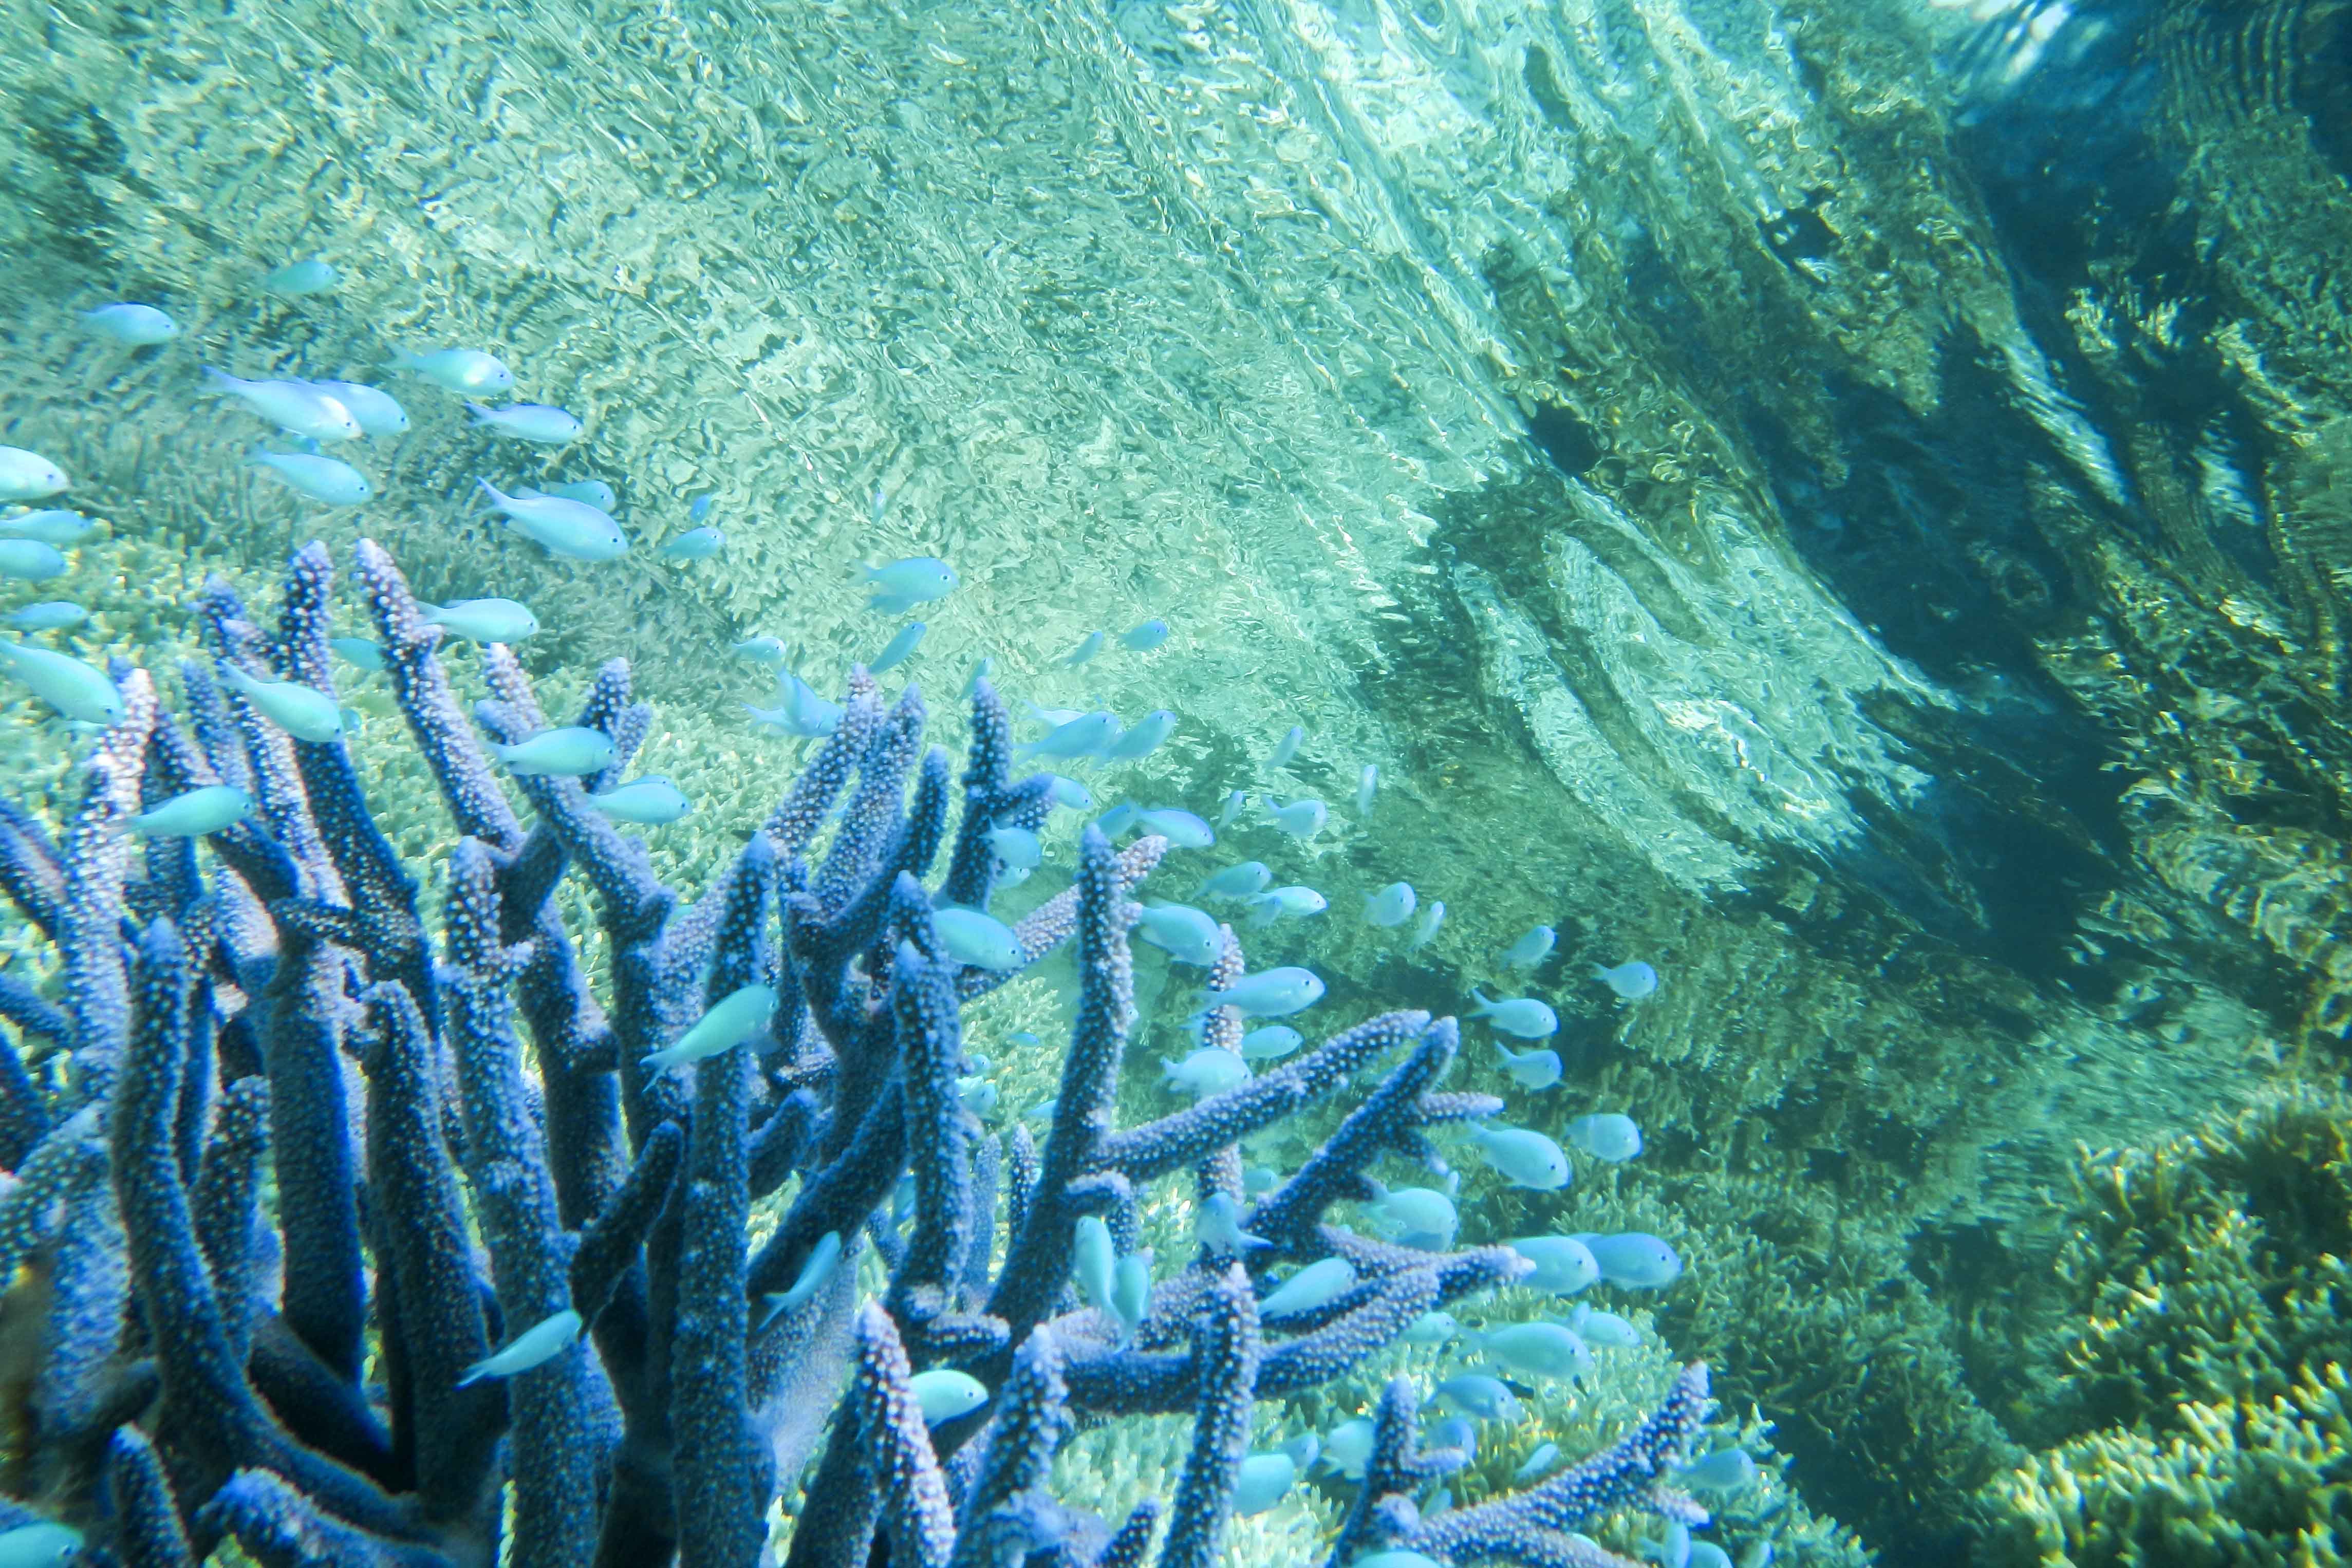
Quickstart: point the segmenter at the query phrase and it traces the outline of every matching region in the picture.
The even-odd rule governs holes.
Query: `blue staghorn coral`
[[[1323,1218],[1330,1205],[1368,1196],[1373,1159],[1433,1153],[1423,1130],[1498,1110],[1491,1097],[1435,1089],[1458,1048],[1454,1020],[1391,1012],[1271,1071],[1146,1125],[1117,1128],[1111,1110],[1134,1010],[1127,931],[1164,839],[1118,850],[1088,829],[1075,886],[1018,923],[1027,962],[1074,942],[1080,996],[1048,1136],[1000,1148],[959,1100],[964,1005],[1016,976],[959,963],[941,942],[923,879],[948,850],[937,903],[986,904],[991,828],[1043,822],[1049,782],[1014,778],[1003,707],[977,682],[959,823],[947,754],[921,748],[926,712],[912,689],[889,709],[858,671],[837,731],[699,900],[682,900],[586,796],[621,775],[651,721],[619,663],[599,673],[578,721],[614,742],[603,773],[518,778],[533,821],[516,815],[478,736],[514,743],[551,726],[508,650],[485,650],[492,699],[463,710],[394,563],[363,541],[356,563],[400,705],[457,827],[436,940],[417,879],[377,826],[342,741],[289,738],[215,670],[332,689],[326,646],[333,574],[321,545],[296,555],[274,637],[218,584],[198,604],[215,663],[181,666],[184,728],[140,669],[117,669],[126,711],[93,749],[83,805],[58,842],[27,812],[0,809],[0,885],[59,952],[61,1000],[11,984],[0,1017],[69,1048],[31,1066],[0,1037],[0,1135],[16,1178],[0,1197],[0,1265],[36,1264],[47,1305],[21,1473],[44,1510],[87,1532],[87,1554],[142,1568],[195,1563],[229,1536],[265,1565],[748,1568],[764,1557],[779,1457],[807,1458],[825,1408],[831,1427],[785,1552],[788,1568],[1133,1565],[1214,1564],[1259,1399],[1298,1394],[1359,1368],[1425,1311],[1528,1273],[1510,1248],[1426,1253],[1361,1238]],[[1619,1445],[1523,1493],[1423,1520],[1407,1496],[1450,1462],[1418,1450],[1410,1384],[1384,1394],[1365,1485],[1331,1559],[1389,1547],[1441,1561],[1589,1566],[1615,1560],[1571,1531],[1622,1507],[1703,1520],[1665,1481],[1707,1413],[1705,1369],[1689,1368],[1657,1413]],[[1398,1050],[1406,1053],[1296,1175],[1240,1213],[1265,1246],[1239,1261],[1207,1246],[1121,1325],[1069,1289],[1076,1223],[1096,1215],[1129,1237],[1142,1184],[1189,1170],[1202,1195],[1241,1200],[1238,1142],[1294,1115]],[[1055,1451],[1083,1423],[1151,1413],[1192,1415],[1192,1439],[1173,1499],[1110,1522],[1055,1500],[1045,1486]],[[257,812],[194,844],[125,832],[142,807],[219,782],[250,791]],[[679,1064],[656,1057],[722,998],[764,985],[779,1004],[756,1037]],[[1339,1257],[1355,1283],[1313,1310],[1261,1317],[1266,1265]],[[610,963],[601,998],[551,894],[575,872],[593,893]],[[918,1378],[954,1368],[994,1392],[974,1409],[927,1422]],[[910,1172],[912,1226],[904,1237],[877,1219]],[[500,1345],[539,1347],[512,1376],[479,1376]],[[1229,928],[1213,977],[1230,984],[1244,964]],[[887,1286],[860,1300],[860,1262],[885,1258]],[[1212,1044],[1238,1037],[1237,1015],[1205,1018]],[[766,1201],[782,1212],[754,1248],[753,1208]]]

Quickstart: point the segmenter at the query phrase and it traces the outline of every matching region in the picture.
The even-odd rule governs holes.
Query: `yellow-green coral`
[[[2352,1422],[2345,1363],[2352,1360],[2352,1272],[2344,1257],[2352,1236],[2352,1101],[2337,1090],[2286,1089],[2233,1119],[2155,1149],[2084,1153],[2071,1217],[2075,1230],[2059,1266],[2078,1313],[2057,1344],[2062,1370],[2055,1394],[2034,1419],[2059,1436],[2051,1447],[1987,1488],[1980,1499],[1985,1539],[1998,1563],[2057,1564],[2326,1565],[2345,1562],[2352,1537]]]

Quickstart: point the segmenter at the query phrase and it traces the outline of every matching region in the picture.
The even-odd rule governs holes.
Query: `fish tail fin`
[[[468,1367],[453,1386],[462,1389],[487,1379],[493,1375],[496,1370],[493,1364],[494,1358],[488,1358]]]
[[[507,504],[513,499],[502,493],[486,479],[478,478],[477,483],[480,491],[488,495],[496,505],[502,506]]]
[[[215,366],[206,365],[201,367],[207,387],[224,393],[233,392],[237,384],[237,379]]]
[[[250,450],[243,460],[243,467],[268,467],[268,459],[276,455],[264,447],[257,445]]]
[[[476,423],[480,424],[493,423],[491,411],[484,405],[472,400],[464,400],[463,405],[473,416]]]
[[[389,360],[383,362],[385,367],[404,370],[414,369],[423,363],[423,356],[407,350],[395,348]]]

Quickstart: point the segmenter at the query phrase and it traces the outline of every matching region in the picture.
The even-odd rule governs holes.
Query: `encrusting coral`
[[[58,1047],[32,1064],[0,1039],[0,1265],[42,1309],[16,1489],[131,1568],[192,1564],[230,1536],[263,1564],[747,1567],[763,1558],[771,1500],[817,1443],[811,1405],[835,1413],[786,1550],[790,1568],[1140,1563],[1214,1563],[1257,1401],[1307,1390],[1351,1371],[1436,1305],[1517,1279],[1529,1265],[1505,1247],[1433,1254],[1366,1240],[1324,1220],[1330,1204],[1370,1196],[1365,1166],[1384,1154],[1431,1155],[1424,1128],[1492,1114],[1491,1097],[1436,1089],[1458,1047],[1453,1020],[1391,1012],[1176,1114],[1122,1130],[1110,1113],[1131,1017],[1130,897],[1167,846],[1084,836],[1076,886],[1019,921],[1023,965],[1074,941],[1080,998],[1045,1145],[1016,1127],[1003,1155],[959,1100],[962,1007],[1015,976],[958,963],[940,938],[934,904],[985,905],[994,872],[983,834],[1044,820],[1048,780],[1012,778],[1009,724],[993,691],[976,683],[961,816],[950,846],[951,773],[912,689],[889,709],[857,672],[837,731],[700,900],[682,901],[587,798],[619,778],[651,721],[619,662],[597,676],[578,722],[611,742],[611,763],[586,777],[518,776],[536,823],[517,816],[476,732],[513,744],[551,728],[519,664],[495,644],[484,655],[493,699],[462,710],[400,572],[366,541],[356,562],[399,704],[457,826],[436,942],[413,872],[378,829],[343,742],[293,739],[202,663],[181,665],[184,728],[141,669],[115,667],[125,710],[91,753],[85,802],[58,842],[31,813],[0,805],[0,885],[58,952],[62,998],[0,985],[0,1017]],[[1670,1479],[1709,1411],[1705,1366],[1692,1365],[1630,1436],[1525,1491],[1423,1519],[1404,1489],[1448,1461],[1417,1451],[1409,1384],[1391,1385],[1365,1491],[1333,1556],[1385,1545],[1438,1559],[1586,1566],[1620,1561],[1572,1531],[1622,1508],[1704,1521]],[[1236,1147],[1400,1048],[1407,1053],[1297,1173],[1243,1212],[1243,1228],[1271,1242],[1243,1261],[1206,1247],[1121,1325],[1070,1291],[1076,1223],[1092,1214],[1131,1236],[1139,1185],[1190,1171],[1201,1194],[1243,1201]],[[1161,1413],[1195,1419],[1164,1531],[1152,1507],[1107,1522],[1045,1491],[1055,1450],[1079,1422]],[[220,584],[198,604],[218,668],[329,692],[330,560],[315,543],[296,554],[275,638]],[[195,842],[127,832],[140,810],[216,783],[248,791],[257,810]],[[1311,1310],[1260,1316],[1266,1266],[1340,1257],[1356,1283]],[[679,1037],[729,997],[764,985],[778,1004],[751,1038],[680,1062]],[[594,893],[604,946],[600,998],[551,893],[574,870]],[[980,1380],[972,1407],[927,1418],[922,1376],[958,1370]],[[910,1172],[912,1227],[903,1237],[878,1216]],[[887,1284],[861,1301],[857,1280],[879,1255]],[[782,1215],[748,1252],[758,1201]],[[1229,929],[1216,976],[1244,970]],[[937,900],[920,880],[948,850]],[[993,1268],[1000,1197],[1011,1221]]]
[[[1985,1489],[1980,1500],[1989,1561],[2012,1563],[2321,1565],[2352,1562],[2352,1105],[2340,1093],[2295,1086],[2216,1126],[2158,1149],[2085,1153],[2062,1272],[2078,1313],[2056,1347],[2063,1359],[2056,1396],[2037,1419],[2057,1440]]]

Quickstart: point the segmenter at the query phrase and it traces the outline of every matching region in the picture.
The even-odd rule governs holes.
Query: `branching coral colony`
[[[292,739],[226,670],[329,692],[330,558],[316,543],[295,556],[274,640],[216,584],[199,603],[216,665],[183,664],[185,724],[162,710],[147,673],[117,665],[123,712],[95,745],[84,802],[58,844],[25,811],[0,804],[0,879],[60,956],[63,1005],[0,982],[0,1015],[70,1049],[69,1068],[36,1075],[0,1041],[0,1155],[17,1175],[0,1201],[0,1268],[33,1264],[38,1351],[16,1474],[41,1511],[5,1503],[0,1531],[58,1518],[87,1533],[84,1555],[147,1568],[196,1563],[226,1536],[266,1565],[590,1564],[748,1568],[765,1550],[779,1426],[832,1405],[831,1428],[787,1549],[790,1568],[1130,1564],[1213,1563],[1257,1400],[1339,1376],[1438,1303],[1515,1279],[1528,1265],[1506,1247],[1433,1254],[1368,1241],[1322,1221],[1382,1152],[1428,1153],[1424,1127],[1493,1113],[1497,1100],[1434,1088],[1457,1049],[1454,1022],[1393,1012],[1176,1115],[1120,1131],[1109,1114],[1130,1018],[1129,899],[1166,846],[1085,836],[1076,886],[1019,923],[1028,960],[1075,939],[1081,997],[1048,1136],[998,1145],[960,1103],[961,1006],[1015,976],[955,963],[934,929],[934,907],[987,901],[991,827],[1043,822],[1050,780],[1013,778],[1005,711],[978,685],[961,819],[936,896],[921,884],[948,837],[951,778],[912,689],[887,710],[860,670],[837,731],[709,892],[685,905],[585,798],[625,768],[650,721],[618,662],[598,675],[579,721],[613,742],[603,773],[520,778],[536,825],[517,818],[476,734],[511,744],[550,727],[519,664],[494,644],[484,661],[495,698],[462,712],[394,563],[363,541],[357,563],[398,700],[457,826],[436,952],[410,873],[373,822],[342,741]],[[1573,1531],[1620,1507],[1704,1518],[1666,1479],[1709,1408],[1701,1366],[1619,1445],[1521,1494],[1422,1519],[1410,1495],[1465,1456],[1419,1448],[1409,1383],[1385,1393],[1365,1483],[1331,1557],[1591,1566],[1618,1561]],[[1244,1262],[1208,1249],[1155,1288],[1132,1328],[1076,1302],[1067,1285],[1082,1215],[1129,1227],[1139,1184],[1190,1170],[1202,1195],[1243,1199],[1236,1145],[1398,1049],[1406,1055],[1299,1172],[1243,1213],[1267,1246]],[[1162,1532],[1151,1509],[1104,1522],[1044,1492],[1051,1455],[1081,1419],[1192,1412],[1194,1438]],[[251,794],[255,814],[194,840],[127,833],[141,809],[223,783]],[[1261,1269],[1335,1256],[1354,1266],[1353,1287],[1302,1316],[1260,1319]],[[764,984],[778,1005],[741,1042],[682,1063],[647,1062],[725,998]],[[610,996],[593,995],[551,891],[575,869],[595,892],[610,954]],[[927,1421],[924,1373],[959,1368],[992,1395]],[[876,1218],[910,1169],[914,1214],[904,1238]],[[861,1302],[856,1259],[872,1246],[889,1260],[887,1289]],[[774,1231],[749,1248],[751,1205],[793,1188]],[[1008,1254],[992,1268],[999,1199],[1010,1212]],[[1243,965],[1229,930],[1220,976]]]

